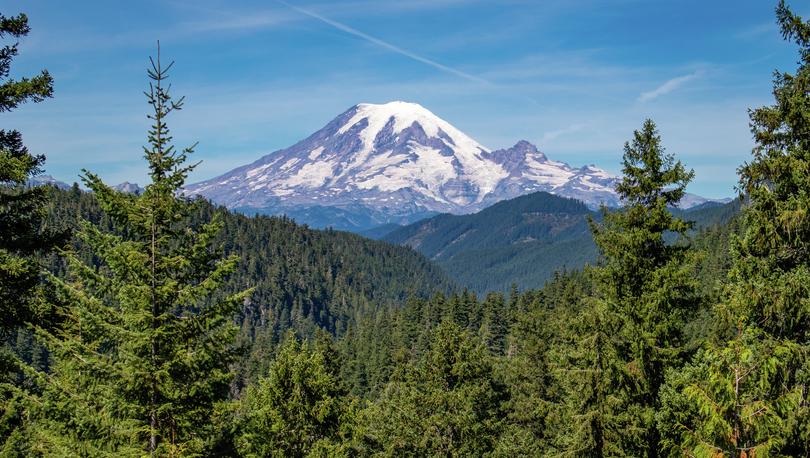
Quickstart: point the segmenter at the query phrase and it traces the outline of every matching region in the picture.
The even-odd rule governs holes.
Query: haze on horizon
[[[352,1],[241,2],[235,6],[223,1],[113,3],[96,1],[78,3],[67,8],[53,1],[26,2],[32,33],[22,41],[12,76],[28,74],[47,67],[55,79],[55,97],[46,104],[28,105],[6,116],[8,127],[21,130],[31,151],[47,155],[46,172],[63,181],[74,182],[83,167],[98,173],[110,183],[146,181],[142,160],[147,107],[142,93],[146,64],[160,38],[164,56],[177,62],[172,78],[176,94],[187,96],[186,108],[171,125],[178,145],[200,142],[195,158],[204,161],[190,181],[207,179],[301,140],[356,103],[404,100],[421,104],[491,149],[507,147],[524,138],[536,144],[552,158],[578,165],[593,163],[615,174],[620,170],[622,145],[648,116],[659,124],[665,147],[697,172],[689,191],[709,197],[732,196],[737,166],[749,158],[752,142],[748,128],[747,109],[770,103],[771,75],[775,69],[789,71],[795,67],[793,48],[784,45],[772,17],[772,1],[667,2],[574,0],[485,2],[473,0]],[[5,10],[16,12],[20,5],[4,3]]]

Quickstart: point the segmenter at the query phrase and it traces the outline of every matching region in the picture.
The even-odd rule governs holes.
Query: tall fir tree
[[[46,157],[29,153],[19,131],[1,129],[0,134],[0,450],[4,449],[4,443],[17,441],[12,436],[19,434],[18,428],[23,426],[25,413],[29,406],[25,404],[26,393],[23,389],[22,363],[10,346],[20,339],[30,341],[30,334],[22,327],[37,324],[42,325],[54,317],[50,302],[45,299],[41,285],[42,267],[36,257],[51,250],[64,239],[63,234],[46,228],[43,222],[47,193],[45,187],[31,187],[28,181],[40,174]],[[34,77],[10,78],[13,59],[19,54],[17,41],[1,47],[0,55],[0,112],[9,112],[28,102],[37,103],[51,97],[53,93],[53,80],[45,69]],[[30,33],[27,15],[10,16],[0,15],[0,39],[18,39]]]
[[[810,24],[792,12],[782,0],[775,9],[782,36],[799,47],[798,69],[795,74],[776,72],[774,79],[774,105],[750,110],[751,128],[756,144],[751,161],[740,167],[740,193],[750,201],[743,214],[744,234],[733,246],[733,263],[724,300],[717,308],[716,315],[725,319],[732,337],[726,342],[714,343],[698,356],[689,370],[697,375],[688,379],[674,374],[662,418],[676,433],[667,438],[670,449],[705,455],[724,454],[731,456],[808,456],[810,452],[810,401],[807,394],[810,381],[810,246]],[[690,413],[679,416],[671,413],[676,409]]]
[[[506,431],[500,439],[499,450],[514,450],[513,454],[524,455],[544,449],[545,443],[546,422],[550,407],[553,403],[550,398],[551,374],[549,369],[548,352],[554,333],[552,314],[545,300],[537,300],[525,305],[525,310],[514,314],[515,320],[511,327],[507,341],[508,347],[500,368],[510,392],[507,404],[508,422]],[[515,307],[518,302],[518,293],[513,291],[509,302]]]
[[[552,455],[576,457],[585,456],[599,458],[611,456],[641,456],[645,448],[646,428],[643,409],[631,402],[636,383],[621,357],[620,320],[616,313],[611,312],[605,302],[600,300],[592,300],[577,316],[569,315],[571,322],[564,328],[562,341],[549,350],[549,370],[553,377],[550,384],[559,393],[556,406],[552,406],[546,420],[547,449]]]
[[[488,294],[480,306],[481,323],[478,332],[492,353],[496,355],[502,355],[506,349],[506,337],[508,333],[508,324],[510,319],[510,315],[503,294],[494,292]]]
[[[44,208],[47,189],[28,186],[29,180],[41,173],[45,159],[44,155],[32,155],[24,145],[21,133],[15,130],[0,130],[0,333],[0,337],[7,338],[6,334],[18,326],[36,319],[41,313],[43,304],[37,296],[41,268],[34,256],[53,248],[58,239],[54,233],[47,232],[43,227]],[[12,61],[18,54],[17,42],[0,48],[0,77],[3,81],[0,87],[0,112],[8,112],[27,102],[40,102],[52,96],[52,77],[44,70],[34,78],[9,79]],[[0,37],[17,39],[30,33],[26,14],[11,17],[0,15]]]
[[[633,140],[624,145],[623,178],[616,188],[625,207],[615,211],[603,210],[603,223],[591,223],[594,239],[602,255],[600,266],[594,270],[596,295],[590,308],[583,311],[584,319],[568,332],[581,336],[570,340],[571,350],[564,350],[560,370],[566,373],[584,371],[588,383],[567,383],[564,424],[583,423],[579,429],[582,440],[573,441],[563,440],[568,451],[576,450],[583,444],[589,444],[594,457],[609,455],[619,450],[630,456],[657,456],[659,438],[654,416],[665,369],[682,363],[685,347],[684,327],[699,303],[698,286],[692,274],[693,255],[687,243],[672,243],[667,240],[668,233],[684,237],[691,224],[673,215],[670,209],[680,201],[693,174],[671,155],[665,153],[655,123],[646,119],[641,130],[634,132]],[[561,434],[571,436],[564,427]]]
[[[179,196],[189,172],[196,166],[186,163],[192,148],[175,150],[166,122],[169,114],[182,108],[183,99],[173,100],[165,83],[172,65],[162,66],[159,51],[148,72],[151,81],[147,93],[152,125],[144,151],[151,180],[141,195],[119,193],[103,183],[97,175],[85,171],[84,182],[93,192],[103,211],[110,217],[116,230],[108,233],[85,221],[80,236],[97,261],[86,265],[75,252],[65,253],[70,266],[68,280],[58,281],[69,308],[65,314],[65,325],[57,332],[39,331],[52,350],[55,362],[52,373],[44,376],[47,389],[39,433],[34,428],[32,448],[52,453],[65,449],[90,454],[175,456],[201,454],[207,450],[214,435],[213,414],[218,404],[228,398],[235,331],[233,316],[249,291],[226,297],[219,288],[235,267],[236,257],[222,258],[212,241],[222,226],[217,218],[196,228],[189,219],[196,203]]]

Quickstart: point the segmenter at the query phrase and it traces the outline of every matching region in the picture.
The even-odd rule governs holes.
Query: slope
[[[383,240],[412,247],[437,262],[460,284],[480,292],[491,290],[505,290],[513,283],[522,288],[539,286],[557,270],[567,267],[575,268],[596,257],[596,250],[590,236],[587,217],[595,215],[581,202],[552,195],[546,192],[538,192],[498,203],[477,213],[469,215],[441,215],[405,227],[388,234]]]
[[[235,291],[254,286],[255,292],[236,318],[241,327],[240,340],[247,352],[244,376],[251,376],[263,367],[273,346],[288,329],[294,329],[303,335],[311,335],[321,328],[339,336],[358,317],[380,308],[397,307],[410,297],[426,297],[438,291],[446,292],[452,288],[451,283],[439,268],[420,254],[408,248],[368,239],[351,233],[313,230],[296,224],[288,218],[260,216],[248,217],[200,200],[189,224],[195,225],[210,221],[216,213],[221,217],[224,227],[217,239],[226,254],[237,254],[240,259],[237,272],[229,279],[229,291]],[[48,225],[77,229],[79,217],[107,229],[113,229],[93,195],[74,187],[69,190],[51,189]],[[60,258],[51,257],[49,269],[59,275],[65,271]],[[81,243],[74,241],[76,248],[82,253]]]
[[[588,226],[588,218],[600,219],[599,213],[590,211],[584,203],[543,192],[538,192],[498,203],[477,213],[469,215],[454,215],[444,214],[397,229],[385,236],[383,240],[412,247],[438,263],[457,283],[478,292],[508,290],[513,283],[522,289],[541,287],[556,271],[579,268],[596,261],[598,254]],[[727,204],[707,203],[688,210],[673,209],[675,213],[696,223],[696,230],[726,223],[740,210],[739,200]]]

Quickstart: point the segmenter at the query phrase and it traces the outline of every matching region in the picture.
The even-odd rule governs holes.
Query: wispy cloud
[[[642,93],[638,98],[639,102],[647,102],[655,99],[659,97],[670,93],[676,90],[685,84],[699,77],[703,73],[700,71],[696,71],[690,74],[673,78],[665,82],[656,88],[654,90]]]
[[[770,21],[750,26],[741,30],[735,34],[736,38],[745,40],[758,39],[766,35],[770,35],[776,39],[780,38],[777,25],[774,21]]]
[[[564,128],[547,132],[542,135],[540,142],[541,146],[545,146],[545,145],[562,136],[578,132],[582,130],[586,126],[580,123],[576,123],[568,126]]]
[[[286,11],[264,9],[248,11],[231,8],[224,9],[211,7],[203,2],[170,1],[169,3],[186,17],[192,17],[193,19],[178,23],[176,28],[179,32],[198,36],[202,33],[225,31],[250,31],[254,29],[261,29],[270,28],[297,20],[296,15]]]
[[[241,31],[277,26],[291,21],[289,17],[271,12],[258,12],[258,13],[247,15],[229,15],[225,18],[221,15],[215,18],[199,21],[181,23],[178,27],[181,32],[188,34],[236,30]]]
[[[427,65],[439,70],[473,82],[485,84],[490,84],[490,82],[482,78],[448,66],[440,63],[367,34],[340,22],[328,18],[312,11],[293,5],[281,0],[276,1],[300,13],[316,19],[337,29],[393,52]]]
[[[465,7],[486,2],[483,0],[420,0],[398,1],[363,0],[351,0],[353,1],[327,2],[322,2],[315,4],[311,4],[308,6],[322,12],[333,13],[344,15],[351,14],[370,15],[381,14],[404,13],[419,13],[450,8],[461,7]]]

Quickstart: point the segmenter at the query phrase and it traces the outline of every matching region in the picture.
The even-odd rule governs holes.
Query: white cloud
[[[309,10],[295,6],[281,0],[276,0],[280,3],[294,10],[311,17],[342,31],[393,52],[404,56],[442,71],[477,83],[490,84],[489,81],[479,77],[448,66],[422,56],[367,34],[342,23],[333,20]]]
[[[775,38],[779,39],[779,30],[777,24],[773,20],[748,27],[735,34],[736,38],[745,40],[758,39],[764,36],[769,35]]]
[[[647,102],[672,92],[679,88],[688,82],[697,78],[701,75],[702,71],[697,71],[690,74],[673,78],[665,82],[653,90],[641,94],[638,99],[639,102]]]
[[[586,125],[579,123],[575,123],[561,129],[545,132],[541,138],[540,142],[540,146],[545,148],[545,145],[562,136],[578,132],[582,130]]]

